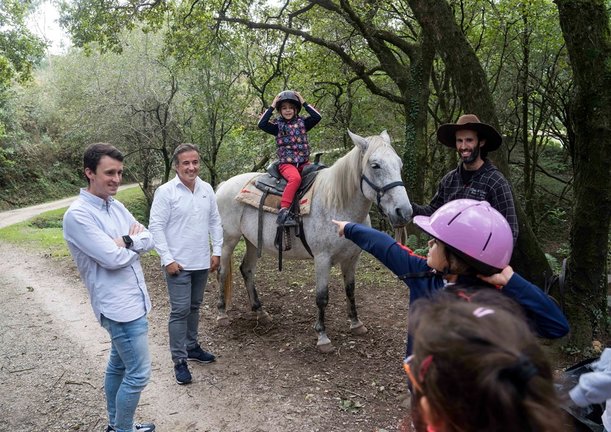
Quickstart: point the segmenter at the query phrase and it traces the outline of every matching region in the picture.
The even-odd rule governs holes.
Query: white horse
[[[304,233],[313,255],[316,278],[316,302],[319,310],[318,319],[314,327],[318,334],[317,347],[324,353],[334,349],[326,333],[324,321],[325,311],[328,301],[328,287],[330,268],[338,263],[341,268],[347,300],[350,328],[353,334],[363,334],[368,331],[358,318],[354,295],[356,266],[361,249],[350,241],[338,236],[336,227],[330,220],[346,220],[366,224],[370,224],[368,214],[373,201],[395,227],[403,226],[411,219],[412,208],[401,178],[402,161],[391,145],[389,136],[385,130],[378,136],[364,138],[347,131],[355,145],[353,149],[329,167],[320,171],[314,183],[314,193],[309,214],[303,216]],[[231,178],[221,184],[217,191],[217,200],[224,232],[224,237],[219,274],[220,289],[217,321],[224,326],[230,323],[225,310],[226,298],[230,298],[232,283],[231,260],[234,249],[241,237],[245,237],[246,251],[240,268],[247,289],[252,310],[256,312],[258,318],[267,321],[271,319],[263,309],[257,295],[254,279],[257,260],[258,210],[234,199],[247,182],[261,173],[246,173]],[[276,230],[276,214],[264,213],[262,250],[277,255],[278,251],[274,245]],[[283,252],[283,258],[305,260],[312,258],[301,242],[292,235],[292,249]]]

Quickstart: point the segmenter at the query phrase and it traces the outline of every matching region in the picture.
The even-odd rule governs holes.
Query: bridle
[[[376,198],[377,202],[376,203],[377,207],[381,213],[385,216],[387,216],[383,210],[381,206],[381,199],[387,191],[395,187],[401,186],[405,186],[403,181],[398,181],[392,182],[384,186],[380,187],[376,186],[365,174],[362,174],[361,177],[360,187],[361,191],[364,195],[362,184],[363,184],[363,179],[376,193]]]

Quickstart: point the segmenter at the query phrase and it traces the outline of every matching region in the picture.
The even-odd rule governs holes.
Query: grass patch
[[[70,255],[63,239],[63,233],[61,228],[45,228],[41,229],[32,225],[28,222],[24,222],[0,229],[0,240],[5,241],[27,247],[42,250],[54,257],[62,257]]]
[[[54,257],[65,257],[70,255],[66,244],[63,238],[62,222],[64,214],[68,207],[58,209],[45,212],[29,220],[0,229],[0,240],[26,247],[40,250]],[[142,220],[139,215],[147,212],[146,200],[140,188],[131,188],[119,192],[116,197],[120,201],[131,211],[138,220]]]

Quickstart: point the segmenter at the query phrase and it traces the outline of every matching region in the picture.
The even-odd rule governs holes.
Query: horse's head
[[[388,134],[385,130],[379,135],[365,138],[355,134],[348,130],[349,135],[356,146],[360,148],[362,156],[361,181],[361,191],[365,197],[375,203],[379,209],[389,220],[393,227],[402,227],[411,220],[412,208],[403,182],[401,177],[402,161],[393,148]]]

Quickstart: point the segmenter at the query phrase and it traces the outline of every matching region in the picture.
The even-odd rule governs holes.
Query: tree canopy
[[[273,157],[274,143],[256,129],[257,118],[278,91],[294,87],[323,112],[323,122],[312,132],[316,150],[325,150],[328,164],[351,145],[344,131],[349,128],[367,135],[387,129],[404,161],[404,175],[411,199],[419,203],[430,199],[441,177],[457,163],[456,155],[438,144],[434,135],[438,125],[456,120],[460,114],[471,111],[503,132],[504,146],[490,155],[512,183],[520,220],[521,237],[514,257],[524,275],[543,286],[552,282],[550,263],[558,273],[561,259],[571,254],[571,269],[595,273],[597,307],[567,302],[568,311],[603,330],[606,314],[600,281],[607,270],[609,216],[608,149],[608,80],[609,2],[604,0],[578,1],[582,9],[568,11],[566,2],[546,0],[434,0],[364,1],[303,0],[278,2],[222,0],[165,1],[73,0],[62,5],[62,22],[71,34],[76,48],[40,69],[36,86],[17,87],[11,105],[21,120],[4,140],[3,147],[28,148],[51,141],[67,163],[76,151],[61,153],[58,148],[75,149],[93,140],[108,140],[127,150],[129,170],[151,198],[156,179],[166,180],[171,173],[169,156],[177,144],[187,140],[201,145],[206,178],[214,184],[237,172],[262,168]],[[597,227],[597,239],[581,234],[584,209],[606,222]],[[579,75],[575,64],[595,65],[589,54],[601,52],[595,69],[605,71],[599,76]],[[580,22],[596,22],[599,34],[590,45],[581,37]],[[596,130],[600,150],[584,145],[588,130]],[[599,255],[594,259],[582,260],[586,249],[594,247]],[[583,175],[585,163],[600,182]],[[592,209],[596,193],[602,198],[603,207]],[[582,347],[590,333],[574,343]],[[589,105],[584,94],[596,95]],[[574,233],[569,243],[567,227]],[[44,104],[29,103],[38,97]]]

